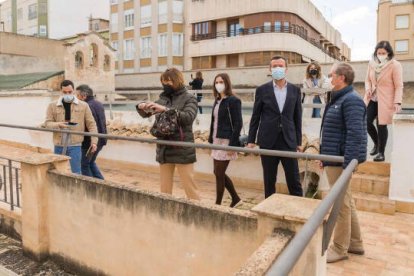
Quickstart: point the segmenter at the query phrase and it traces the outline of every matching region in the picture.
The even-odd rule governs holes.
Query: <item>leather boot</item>
[[[378,145],[376,144],[374,144],[374,146],[370,152],[370,155],[373,156],[378,154]]]
[[[375,162],[383,162],[385,159],[384,153],[381,153],[381,152],[377,154],[374,159]]]

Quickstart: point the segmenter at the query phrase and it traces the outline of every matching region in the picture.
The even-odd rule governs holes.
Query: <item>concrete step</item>
[[[388,199],[388,196],[380,195],[376,195],[360,192],[353,192],[353,198],[354,198],[357,210],[372,212],[390,215],[394,215],[396,210],[396,205],[395,201]]]
[[[353,192],[360,192],[377,195],[381,195],[388,196],[389,192],[389,176],[384,176],[368,174],[359,173],[355,173],[352,177],[350,185]]]
[[[385,176],[389,177],[390,175],[390,163],[384,162],[378,162],[368,161],[358,166],[357,172],[360,173],[368,174],[372,175]]]

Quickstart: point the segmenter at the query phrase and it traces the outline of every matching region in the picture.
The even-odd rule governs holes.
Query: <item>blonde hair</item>
[[[184,81],[184,77],[182,73],[178,69],[174,68],[169,68],[161,75],[160,80],[161,82],[170,81],[173,83],[172,87],[177,90],[183,88],[185,85]]]

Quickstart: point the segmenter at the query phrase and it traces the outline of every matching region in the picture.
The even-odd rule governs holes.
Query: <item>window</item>
[[[290,26],[289,22],[285,21],[284,24],[284,32],[289,32],[289,24]]]
[[[110,4],[113,5],[118,4],[118,0],[110,0]]]
[[[414,2],[412,0],[392,0],[392,3],[403,3]]]
[[[240,33],[241,25],[240,25],[238,20],[234,20],[236,21],[232,21],[228,22],[228,36],[238,36]]]
[[[135,49],[134,44],[134,40],[132,39],[128,40],[124,40],[124,60],[132,60],[134,59]]]
[[[134,27],[134,10],[132,9],[128,10],[127,9],[124,13],[124,26],[126,30],[133,29]]]
[[[408,52],[409,45],[408,40],[399,40],[395,41],[395,50],[397,53],[401,53]]]
[[[151,37],[141,37],[141,50],[140,57],[143,58],[151,58]]]
[[[275,32],[281,32],[281,22],[279,21],[275,21]]]
[[[167,38],[168,38],[167,34],[159,34],[158,37],[158,56],[160,57],[164,57],[168,55],[168,51],[167,40],[168,42]]]
[[[46,37],[47,35],[47,26],[45,25],[40,25],[39,28],[39,35],[43,37]]]
[[[77,51],[75,55],[75,68],[78,69],[83,69],[83,53],[79,51]]]
[[[105,55],[104,58],[104,71],[110,71],[111,67],[111,60],[109,55]]]
[[[164,0],[165,1],[159,1],[158,6],[158,22],[159,24],[163,24],[167,23],[168,19],[168,2]]]
[[[141,6],[141,27],[146,27],[151,26],[151,5],[147,5],[145,6]]]
[[[264,22],[264,32],[270,32],[271,30],[271,22]]]
[[[173,0],[173,23],[183,23],[183,1],[177,0]]]
[[[23,9],[21,8],[20,7],[17,11],[17,19],[19,20],[23,19]]]
[[[112,41],[112,47],[115,51],[116,49],[115,56],[115,61],[119,60],[118,59],[118,47],[119,49],[118,41]]]
[[[37,16],[37,4],[33,4],[28,6],[28,20],[32,20],[37,18],[38,14]]]
[[[398,29],[408,29],[409,27],[409,15],[397,15],[395,19],[395,28]]]
[[[100,28],[99,24],[97,21],[94,25],[95,32],[96,30],[97,32]]]
[[[113,13],[112,15],[111,13],[111,17],[110,24],[111,32],[118,32],[118,15],[117,13]]]
[[[98,46],[94,43],[92,43],[89,48],[89,62],[90,66],[97,67],[98,65]]]
[[[173,56],[183,56],[183,34],[181,33],[174,33],[172,37],[172,40]]]

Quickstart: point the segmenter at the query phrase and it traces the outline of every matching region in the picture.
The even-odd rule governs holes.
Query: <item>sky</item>
[[[375,47],[376,41],[376,13],[378,2],[378,0],[311,0],[324,16],[342,35],[342,39],[351,49],[351,58],[353,61],[362,60],[369,60]],[[1,4],[4,0],[0,0]]]
[[[376,45],[376,24],[378,0],[311,0],[317,8],[321,11],[324,16],[342,35],[342,39],[351,49],[351,61],[364,60],[369,60],[371,57]]]

